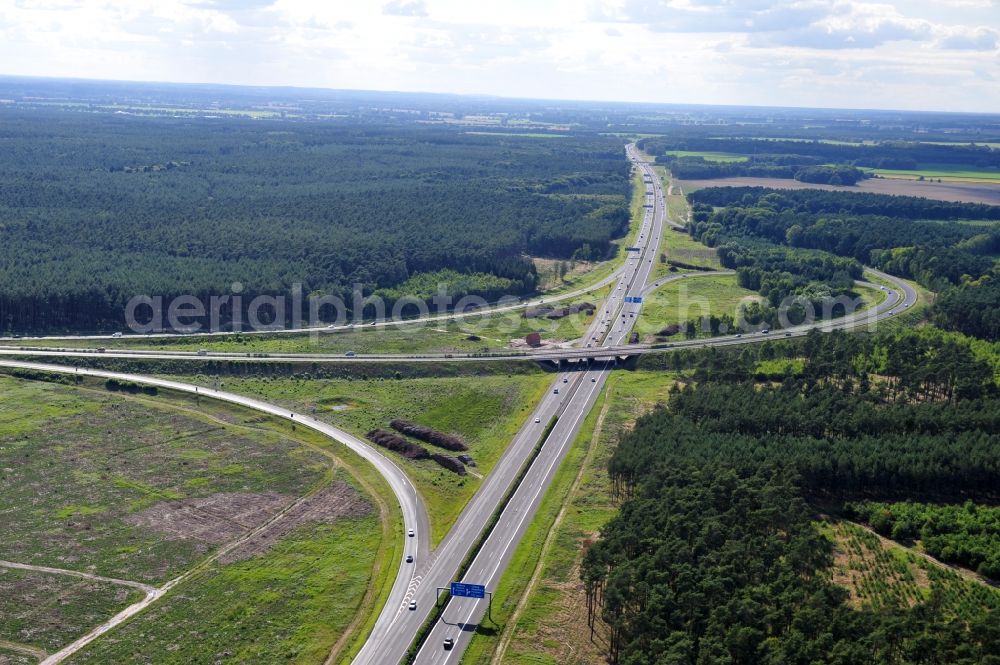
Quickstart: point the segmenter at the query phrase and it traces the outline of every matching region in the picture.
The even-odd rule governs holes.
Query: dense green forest
[[[964,566],[994,580],[1000,580],[1000,508],[981,506],[968,501],[961,504],[934,505],[911,502],[882,503],[869,501],[848,505],[849,513],[871,525],[878,533],[899,541],[919,541],[926,552],[943,561]]]
[[[992,502],[1000,499],[1000,399],[991,358],[983,358],[980,342],[952,334],[912,330],[881,335],[812,334],[802,343],[785,342],[729,351],[701,350],[661,361],[690,369],[691,382],[673,392],[667,405],[641,418],[622,439],[608,463],[608,472],[622,504],[619,512],[601,531],[601,539],[587,551],[581,573],[587,589],[591,621],[604,621],[611,629],[611,656],[615,663],[808,663],[877,664],[881,663],[1000,663],[1000,631],[996,631],[998,602],[991,602],[959,616],[933,595],[913,606],[881,607],[848,605],[848,592],[831,580],[832,544],[813,525],[818,504],[825,510],[850,501],[849,514],[858,514],[867,506],[916,498],[953,503],[973,499]],[[921,506],[914,510],[936,511],[917,524],[940,527],[921,534],[940,538],[940,552],[958,552],[956,542],[972,543],[971,533],[995,528],[994,509],[962,509],[979,517],[958,519],[952,509]],[[779,382],[754,383],[755,364],[775,354],[802,357],[802,367]]]
[[[413,277],[445,269],[469,276],[462,288],[485,285],[484,294],[532,292],[538,279],[527,254],[569,259],[583,251],[598,259],[612,251],[610,241],[627,229],[628,166],[620,139],[597,136],[546,141],[517,137],[473,135],[441,128],[370,126],[313,121],[149,117],[36,110],[5,110],[0,128],[0,327],[14,332],[122,326],[124,304],[134,295],[227,295],[235,282],[241,284],[244,304],[258,294],[284,294],[297,282],[305,291],[347,295],[355,284],[390,291]]]
[[[1000,168],[1000,151],[985,145],[952,145],[893,140],[854,144],[818,140],[814,134],[807,140],[793,140],[687,135],[674,133],[665,137],[646,137],[638,142],[639,146],[655,157],[656,163],[666,166],[676,178],[688,180],[708,179],[740,176],[793,179],[805,182],[841,186],[854,184],[868,176],[862,168],[917,170],[924,167],[944,165],[968,170]],[[724,153],[742,156],[742,159],[714,160],[697,155],[685,155],[686,152]]]
[[[865,177],[864,172],[852,166],[840,165],[825,165],[815,158],[797,155],[755,155],[744,161],[711,161],[699,156],[689,156],[675,157],[671,155],[662,155],[655,158],[656,163],[666,166],[674,177],[687,180],[707,179],[740,176],[793,179],[806,182],[841,186],[846,185],[854,185]]]
[[[799,164],[818,163],[836,163],[849,166],[895,169],[916,169],[922,164],[944,164],[964,166],[970,168],[1000,168],[1000,151],[985,145],[952,145],[899,140],[883,140],[868,144],[848,144],[818,140],[815,133],[810,140],[759,139],[743,137],[711,137],[701,136],[644,138],[638,144],[651,155],[663,156],[673,151],[721,152],[752,156],[762,155],[765,161],[776,162],[775,156],[795,156]]]
[[[825,280],[802,266],[802,260],[774,259],[783,256],[800,256],[802,252],[821,252],[870,265],[897,276],[912,279],[942,295],[934,316],[940,326],[990,340],[1000,339],[1000,272],[996,258],[1000,255],[1000,225],[979,226],[945,221],[965,219],[1000,220],[1000,206],[930,201],[926,199],[859,193],[812,191],[781,191],[756,187],[739,188],[706,188],[689,195],[694,204],[690,234],[708,245],[719,247],[723,265],[737,270],[740,284],[763,293],[774,303],[776,297],[808,290],[823,282],[833,292],[843,279],[843,267],[834,264],[827,270]]]
[[[874,193],[812,190],[779,190],[763,187],[713,187],[695,191],[688,196],[693,203],[700,202],[718,206],[744,205],[750,207],[758,202],[774,200],[788,202],[785,207],[790,206],[801,212],[883,216],[911,220],[1000,220],[1000,206],[993,206],[977,203],[958,203],[941,201],[919,197],[886,195]]]

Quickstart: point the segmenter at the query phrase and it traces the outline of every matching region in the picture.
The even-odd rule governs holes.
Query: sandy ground
[[[865,192],[894,195],[915,196],[949,202],[967,202],[1000,205],[1000,184],[943,182],[920,181],[882,178],[862,180],[857,186],[834,186],[800,182],[789,179],[746,177],[733,177],[705,180],[677,181],[685,192],[707,187],[732,186],[757,186],[781,189],[819,189],[833,191]]]

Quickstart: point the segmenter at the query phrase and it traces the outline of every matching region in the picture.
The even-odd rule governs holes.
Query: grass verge
[[[409,379],[350,380],[346,379],[312,379],[306,374],[293,377],[226,377],[221,386],[226,390],[264,399],[307,413],[361,437],[374,428],[387,428],[393,418],[404,418],[463,437],[476,464],[467,476],[458,476],[430,460],[413,461],[396,456],[396,460],[412,479],[424,499],[431,522],[432,543],[436,545],[443,538],[482,481],[473,473],[483,476],[489,473],[549,385],[552,376],[540,370],[525,374],[497,375],[476,377],[425,377]],[[195,375],[187,380],[205,385],[214,385],[214,378]]]
[[[491,662],[564,665],[600,662],[600,648],[590,643],[585,612],[576,604],[583,599],[582,588],[576,577],[579,562],[589,542],[617,509],[610,497],[610,489],[604,469],[620,433],[629,426],[636,414],[663,400],[673,381],[672,375],[659,372],[614,373],[609,380],[596,408],[590,413],[556,475],[496,591],[492,615],[499,628],[475,635],[462,662],[480,665]]]

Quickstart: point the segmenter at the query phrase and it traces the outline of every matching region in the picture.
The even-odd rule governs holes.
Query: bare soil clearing
[[[218,562],[225,564],[248,559],[266,552],[300,526],[309,523],[323,523],[328,524],[344,518],[357,518],[365,516],[373,512],[374,506],[346,482],[335,482],[296,504],[284,515],[258,534],[220,557]]]
[[[239,422],[240,416],[203,401],[199,406],[205,413],[187,410],[187,402],[176,408],[168,394],[153,398],[121,396],[97,389],[18,380],[0,376],[0,390],[5,397],[0,418],[0,479],[0,517],[6,537],[0,544],[0,560],[79,571],[157,586],[183,572],[217,546],[258,525],[319,484],[329,466],[324,456],[277,432]],[[237,421],[226,426],[216,415]],[[49,417],[43,420],[34,416],[39,410]],[[68,402],[74,408],[57,408]]]
[[[193,539],[216,545],[231,541],[253,528],[263,523],[291,501],[290,497],[270,492],[260,493],[221,493],[202,498],[161,502],[145,510],[126,517],[126,521],[130,524],[150,529],[169,538],[180,539]]]
[[[1000,185],[977,183],[936,182],[882,178],[862,180],[857,186],[835,186],[801,182],[787,179],[748,177],[734,177],[703,180],[677,181],[685,192],[710,187],[733,187],[754,186],[781,189],[818,189],[830,191],[839,191],[862,192],[906,196],[913,196],[949,202],[967,202],[1000,205]]]

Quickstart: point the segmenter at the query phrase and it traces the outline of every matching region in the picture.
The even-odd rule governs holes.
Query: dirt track
[[[702,180],[676,181],[686,192],[707,187],[738,186],[756,186],[780,189],[818,189],[830,191],[864,192],[905,196],[914,196],[949,202],[967,202],[1000,205],[1000,184],[996,185],[981,183],[936,182],[881,178],[863,180],[856,186],[834,186],[800,182],[788,179],[746,177],[725,178]]]
[[[34,660],[41,660],[47,657],[47,653],[41,649],[18,643],[4,640],[0,640],[0,648],[6,649],[29,657]],[[0,665],[5,665],[9,662],[14,663],[5,656],[0,653]]]

